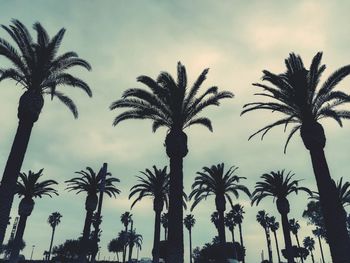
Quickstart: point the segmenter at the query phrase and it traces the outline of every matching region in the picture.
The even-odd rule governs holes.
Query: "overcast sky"
[[[210,108],[204,113],[213,120],[214,134],[201,127],[194,127],[187,130],[189,141],[189,152],[184,162],[184,186],[188,194],[196,172],[203,167],[225,162],[226,166],[238,166],[238,175],[247,177],[246,184],[251,190],[262,173],[280,169],[293,170],[296,179],[304,179],[303,185],[317,190],[309,156],[298,134],[292,139],[286,155],[282,154],[286,136],[281,129],[277,129],[266,136],[263,142],[258,137],[248,142],[248,135],[277,117],[269,112],[258,112],[240,117],[240,111],[245,103],[255,100],[253,93],[257,90],[250,84],[261,79],[263,68],[278,73],[284,71],[284,60],[290,52],[300,53],[307,67],[317,51],[324,51],[323,61],[327,66],[325,77],[338,68],[349,63],[349,50],[350,36],[348,32],[350,3],[343,1],[255,1],[148,1],[144,0],[134,1],[63,1],[13,1],[1,0],[0,5],[0,24],[9,25],[11,18],[17,18],[29,27],[36,21],[40,21],[52,37],[62,27],[67,29],[60,52],[73,50],[93,65],[92,73],[78,68],[72,72],[88,82],[93,92],[92,100],[81,91],[70,88],[61,88],[76,102],[80,113],[78,121],[59,101],[46,99],[43,111],[33,130],[22,171],[44,169],[44,176],[58,181],[60,197],[37,199],[34,210],[28,221],[24,236],[27,246],[23,252],[26,257],[30,257],[31,247],[35,245],[34,258],[40,258],[49,245],[51,229],[46,220],[50,213],[58,211],[64,216],[56,232],[55,245],[77,237],[82,233],[85,214],[84,204],[85,196],[64,191],[64,181],[73,177],[75,172],[90,166],[97,171],[103,162],[107,162],[109,171],[122,181],[118,186],[122,192],[116,199],[105,199],[103,210],[101,256],[106,258],[115,256],[107,252],[107,244],[122,228],[120,214],[130,209],[129,190],[135,183],[140,170],[156,165],[161,167],[169,164],[163,145],[166,131],[162,129],[153,135],[150,121],[129,121],[112,128],[112,120],[119,112],[110,112],[108,108],[111,102],[119,98],[126,88],[143,87],[135,81],[138,75],[147,75],[155,78],[163,70],[175,75],[177,62],[181,61],[186,67],[191,84],[205,67],[211,68],[203,88],[216,85],[222,90],[229,90],[235,94],[235,99],[223,101],[222,106]],[[0,168],[5,165],[18,123],[17,114],[18,99],[24,90],[13,82],[8,81],[0,83],[1,126],[0,131]],[[243,194],[237,202],[243,204],[246,211],[243,227],[244,239],[247,251],[247,263],[260,262],[261,250],[267,257],[266,244],[263,228],[255,221],[256,211],[263,209],[281,219],[271,199],[263,201],[259,207],[251,207],[248,198]],[[348,171],[350,167],[348,150],[350,146],[348,122],[341,129],[332,121],[324,121],[327,139],[326,153],[333,178],[337,180],[342,176],[349,179]],[[151,200],[144,200],[132,209],[136,230],[144,236],[144,242],[140,257],[151,257],[153,238],[154,215]],[[217,233],[215,227],[210,222],[210,214],[215,210],[212,197],[195,208],[196,225],[193,230],[193,247],[200,246],[212,240]],[[290,196],[291,209],[290,218],[295,217],[301,224],[300,240],[311,234],[312,227],[307,226],[301,215],[307,203],[307,196],[302,193],[298,196]],[[346,80],[337,87],[345,91],[350,89],[350,81]],[[188,233],[185,232],[185,258],[188,263]],[[17,215],[18,200],[17,196],[12,211],[12,219]],[[329,249],[324,243],[326,261],[330,262]],[[284,243],[281,229],[278,234],[281,248]],[[319,249],[316,245],[315,258],[320,261]],[[0,37],[10,39],[7,34],[1,29]],[[4,58],[0,56],[0,65],[7,65]],[[277,259],[273,242],[274,258]]]

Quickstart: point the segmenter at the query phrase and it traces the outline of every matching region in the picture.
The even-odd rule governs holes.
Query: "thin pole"
[[[35,246],[34,244],[32,247],[32,250],[30,260],[32,260],[34,250]]]

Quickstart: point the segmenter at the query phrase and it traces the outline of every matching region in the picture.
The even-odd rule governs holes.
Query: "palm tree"
[[[121,215],[120,219],[125,228],[124,232],[127,233],[128,233],[128,227],[129,223],[132,223],[132,214],[129,212],[125,212]],[[127,240],[127,234],[125,234],[121,237],[125,239],[124,241],[123,258],[123,263],[125,263],[126,258]]]
[[[285,61],[287,71],[282,74],[274,74],[266,70],[263,71],[264,74],[263,79],[272,84],[271,86],[255,83],[252,85],[263,88],[263,92],[257,94],[275,100],[272,102],[262,102],[250,103],[245,105],[242,114],[259,109],[265,109],[281,113],[288,116],[268,125],[254,133],[250,138],[257,134],[262,133],[262,138],[271,128],[281,125],[295,124],[289,135],[285,146],[285,150],[292,136],[299,130],[304,144],[307,150],[309,150],[320,197],[321,205],[327,231],[329,234],[329,241],[332,258],[334,263],[343,262],[350,262],[350,255],[349,251],[350,243],[350,238],[346,232],[345,212],[339,200],[335,184],[331,178],[324,152],[324,148],[326,144],[326,139],[323,128],[319,121],[324,118],[328,117],[334,119],[342,127],[342,119],[346,119],[350,117],[350,112],[336,107],[345,103],[350,102],[350,96],[340,91],[335,91],[334,89],[338,83],[350,74],[350,65],[344,66],[333,73],[323,84],[320,89],[316,89],[321,76],[326,67],[321,64],[322,53],[319,51],[313,59],[310,68],[306,69],[303,64],[301,57],[291,53],[289,57]]]
[[[214,211],[211,215],[211,221],[215,226],[216,229],[218,229],[219,225],[219,213],[216,211]]]
[[[139,201],[148,196],[153,198],[153,209],[155,213],[155,218],[154,237],[152,253],[153,259],[153,263],[159,263],[159,254],[161,219],[161,215],[164,205],[168,206],[169,177],[166,166],[162,169],[157,169],[157,167],[153,165],[154,172],[148,169],[145,170],[145,172],[140,172],[146,177],[137,176],[139,183],[133,186],[130,191],[129,199],[135,195],[138,194],[137,198],[134,201],[131,206],[131,208]]]
[[[278,262],[280,263],[281,261],[279,247],[277,237],[277,233],[276,233],[279,228],[279,222],[277,222],[275,217],[274,216],[270,216],[272,217],[269,217],[269,221],[268,222],[270,230],[273,232],[275,240],[276,247],[278,259]]]
[[[49,217],[47,222],[49,223],[52,228],[52,233],[51,238],[50,245],[47,257],[47,260],[51,260],[50,259],[52,248],[54,236],[57,225],[60,224],[62,216],[59,212],[53,212]]]
[[[71,75],[65,72],[70,68],[76,66],[82,66],[90,71],[91,67],[88,62],[79,58],[75,52],[67,52],[61,55],[57,55],[60,46],[66,30],[63,27],[51,40],[46,31],[40,23],[36,23],[32,26],[37,33],[37,42],[34,41],[27,28],[18,20],[12,20],[13,25],[7,26],[2,25],[2,28],[8,33],[19,49],[18,50],[10,43],[4,39],[0,38],[0,55],[8,59],[14,66],[0,70],[0,81],[7,79],[11,79],[25,88],[25,91],[19,100],[18,115],[19,123],[9,156],[8,157],[1,182],[0,195],[0,245],[2,245],[13,200],[17,180],[27,148],[33,125],[38,119],[44,104],[43,95],[50,95],[52,100],[55,97],[69,108],[76,119],[78,115],[77,107],[71,99],[61,92],[56,88],[63,85],[81,89],[91,97],[92,93],[88,85],[82,80]]]
[[[321,239],[322,235],[322,231],[323,233],[322,229],[317,227],[316,229],[312,231],[314,235],[318,238],[320,250],[322,259],[322,263],[325,263],[324,255],[322,245]]]
[[[271,263],[273,262],[272,255],[272,251],[270,234],[269,229],[270,231],[269,224],[269,219],[268,214],[264,211],[266,210],[260,210],[257,215],[256,218],[257,222],[264,228],[267,244],[269,258],[269,262]]]
[[[191,208],[191,212],[197,205],[197,204],[211,195],[215,195],[215,202],[217,211],[219,215],[218,230],[220,241],[222,245],[226,243],[225,232],[224,217],[224,213],[226,209],[226,198],[232,207],[233,205],[232,201],[231,194],[238,198],[239,196],[239,190],[250,196],[248,188],[243,185],[238,184],[241,179],[245,179],[245,177],[240,177],[234,174],[238,168],[234,166],[230,167],[225,174],[224,169],[224,163],[216,165],[212,165],[209,169],[209,167],[203,167],[204,172],[197,172],[198,176],[195,177],[195,181],[192,185],[192,191],[189,197],[190,199],[195,198]]]
[[[300,226],[298,222],[298,221],[293,218],[294,219],[290,219],[289,222],[290,231],[293,233],[296,239],[299,250],[301,249],[299,240],[298,236],[298,232],[300,228]],[[303,259],[302,255],[300,258],[301,258],[302,263],[304,262]]]
[[[167,236],[168,222],[168,213],[163,213],[161,217],[161,223],[164,229],[164,240],[167,240]]]
[[[97,194],[102,190],[101,183],[103,183],[103,173],[97,173],[90,167],[86,167],[87,172],[83,170],[75,172],[77,174],[81,175],[81,176],[73,178],[64,182],[67,183],[67,191],[74,191],[78,194],[84,192],[87,194],[85,205],[86,214],[83,232],[83,236],[81,240],[80,262],[85,261],[88,250],[88,244],[90,236],[90,231],[93,218],[94,212],[97,206],[98,200]],[[112,175],[107,171],[105,180],[104,193],[111,197],[116,198],[116,195],[120,193],[120,190],[115,187],[114,183],[120,182],[120,180],[114,177],[107,178]]]
[[[294,262],[290,232],[288,218],[288,214],[290,210],[289,202],[287,198],[289,194],[293,193],[297,193],[302,190],[312,196],[312,193],[309,189],[299,186],[299,180],[293,180],[294,173],[288,172],[285,176],[285,171],[283,170],[281,171],[273,172],[273,171],[268,174],[264,174],[260,177],[264,180],[263,181],[257,182],[255,188],[254,192],[252,194],[252,204],[256,203],[257,206],[264,198],[269,196],[275,198],[272,200],[276,200],[277,208],[281,216],[282,225],[284,237],[287,258],[289,263]]]
[[[313,238],[309,236],[308,236],[304,238],[303,242],[303,246],[310,251],[311,256],[312,260],[312,263],[315,263],[313,252],[314,248],[315,242]]]
[[[203,125],[212,131],[211,121],[207,118],[197,116],[208,106],[220,104],[220,100],[233,97],[232,93],[227,91],[219,92],[217,87],[212,87],[208,89],[200,96],[196,96],[208,72],[208,68],[203,71],[190,89],[187,88],[187,74],[184,66],[179,62],[177,68],[178,75],[176,82],[169,73],[161,72],[156,81],[147,76],[141,76],[136,79],[147,86],[150,90],[138,89],[129,89],[124,92],[121,99],[113,102],[109,109],[113,110],[119,108],[128,108],[128,111],[119,114],[115,119],[113,124],[116,125],[120,122],[129,119],[149,119],[154,123],[152,128],[154,132],[161,127],[166,127],[168,131],[165,142],[166,152],[170,160],[170,181],[169,204],[169,232],[168,236],[170,249],[168,259],[168,263],[179,263],[183,262],[183,226],[182,222],[183,218],[182,196],[183,184],[183,158],[188,154],[187,141],[187,136],[183,130],[195,124]]]
[[[184,224],[188,231],[189,231],[189,235],[190,251],[190,263],[192,263],[192,233],[192,229],[194,226],[196,221],[193,215],[191,213],[184,218]]]
[[[127,234],[127,244],[129,247],[129,256],[128,263],[131,263],[132,261],[132,257],[133,247],[136,246],[136,247],[141,249],[142,245],[142,241],[143,241],[142,235],[136,233],[134,229],[133,231],[132,228]]]
[[[242,223],[244,218],[243,214],[245,213],[243,209],[245,207],[241,206],[243,205],[237,204],[233,206],[231,211],[233,212],[233,218],[235,223],[238,224],[239,229],[241,246],[244,251],[242,261],[244,263],[245,261],[245,250],[243,241],[242,228]]]
[[[116,253],[117,257],[117,261],[119,262],[119,252],[122,252],[124,248],[123,240],[119,238],[113,238],[108,244],[108,251],[111,252]]]
[[[43,168],[36,173],[35,173],[30,170],[28,174],[24,173],[20,173],[19,177],[19,181],[17,183],[16,193],[19,197],[23,197],[20,202],[18,210],[18,213],[20,217],[15,236],[14,242],[9,261],[11,263],[17,263],[18,259],[20,248],[23,238],[24,232],[26,225],[27,219],[31,214],[34,208],[35,203],[33,199],[36,198],[46,196],[52,197],[53,194],[58,195],[57,191],[51,186],[58,184],[53,180],[46,180],[39,182],[39,178],[44,174],[42,174]]]
[[[236,223],[234,219],[234,215],[232,210],[227,213],[226,214],[224,218],[224,222],[226,227],[228,228],[231,233],[232,237],[232,242],[235,243],[234,229],[236,225]]]

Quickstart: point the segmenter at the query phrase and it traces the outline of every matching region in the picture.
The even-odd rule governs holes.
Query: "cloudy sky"
[[[304,185],[316,190],[315,181],[309,156],[298,135],[292,139],[287,154],[283,155],[283,147],[286,136],[281,128],[273,131],[262,141],[258,138],[248,142],[248,135],[277,117],[269,112],[259,112],[240,117],[240,112],[244,104],[255,99],[252,94],[257,90],[250,84],[260,80],[263,68],[278,73],[283,71],[283,60],[293,51],[301,55],[307,66],[317,51],[324,51],[323,62],[327,64],[326,76],[339,67],[349,63],[348,11],[350,7],[345,1],[258,1],[145,1],[77,1],[17,1],[1,0],[0,5],[0,24],[8,25],[12,18],[17,18],[29,27],[36,21],[40,21],[52,36],[62,27],[67,29],[60,52],[73,50],[92,64],[92,72],[77,69],[72,72],[87,81],[93,90],[93,99],[89,98],[79,90],[61,87],[78,104],[80,116],[77,121],[59,101],[46,99],[44,109],[33,130],[22,171],[44,169],[45,177],[59,181],[60,197],[37,199],[34,211],[27,224],[24,238],[27,244],[24,255],[29,258],[32,246],[35,245],[34,258],[41,258],[43,251],[48,249],[51,230],[46,221],[50,213],[58,211],[64,216],[56,232],[55,245],[79,236],[82,231],[85,213],[84,206],[85,196],[64,191],[64,181],[73,177],[75,172],[90,166],[98,171],[104,161],[108,163],[110,172],[122,181],[118,186],[122,192],[116,199],[105,199],[103,210],[101,257],[114,257],[107,250],[107,244],[122,228],[120,214],[130,209],[129,190],[140,170],[156,165],[160,167],[169,164],[163,146],[166,130],[151,133],[151,123],[147,121],[129,121],[112,128],[112,121],[118,112],[110,112],[108,106],[128,88],[141,87],[136,81],[136,76],[145,75],[156,77],[161,70],[176,74],[176,63],[180,61],[185,64],[191,82],[208,66],[210,71],[204,87],[216,85],[223,90],[228,90],[236,94],[234,99],[223,102],[221,108],[209,108],[205,114],[213,120],[214,134],[198,126],[187,130],[189,138],[189,153],[184,162],[185,189],[188,193],[196,172],[203,167],[223,162],[228,166],[239,166],[238,175],[247,177],[246,184],[251,190],[262,173],[280,169],[292,170]],[[0,167],[4,167],[16,131],[18,99],[24,91],[12,81],[0,83],[1,126],[0,131]],[[255,216],[258,210],[264,209],[270,214],[279,217],[272,200],[264,200],[259,207],[251,207],[248,199],[243,195],[237,201],[245,206],[246,211],[243,229],[247,253],[247,263],[259,262],[262,250],[267,255],[265,238],[262,227],[256,223]],[[342,130],[330,121],[324,121],[327,139],[326,153],[333,178],[338,179],[342,176],[349,178],[348,172],[350,165],[348,151],[350,144],[349,136],[350,126],[346,123]],[[153,223],[152,200],[144,200],[132,209],[136,230],[144,236],[144,242],[140,257],[150,257],[153,240]],[[214,210],[214,199],[208,199],[206,203],[198,205],[194,212],[197,222],[193,231],[193,247],[201,246],[216,236],[216,230],[210,222],[210,215]],[[302,193],[298,196],[290,196],[291,210],[290,216],[298,219],[302,227],[300,238],[311,234],[312,228],[300,217],[307,202],[307,196]],[[338,86],[345,91],[350,88],[350,80],[346,80]],[[185,231],[185,255],[188,260],[188,235]],[[12,219],[17,215],[18,198],[12,209]],[[329,249],[325,244],[326,260],[330,262]],[[0,65],[7,65],[6,59],[0,57]],[[282,231],[278,235],[281,247],[283,243]],[[2,29],[0,37],[10,39]],[[315,254],[318,261],[320,257],[318,245]]]

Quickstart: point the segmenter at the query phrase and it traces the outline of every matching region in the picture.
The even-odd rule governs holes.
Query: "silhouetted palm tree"
[[[161,222],[161,213],[165,203],[167,208],[168,206],[169,178],[166,165],[163,169],[157,169],[157,167],[153,165],[154,172],[148,169],[145,170],[145,172],[141,172],[145,177],[145,178],[137,176],[139,183],[132,187],[130,191],[129,199],[135,195],[138,194],[137,198],[134,201],[131,206],[131,208],[139,201],[143,198],[148,196],[153,198],[153,209],[155,213],[154,239],[152,253],[153,259],[153,263],[158,263],[159,261],[160,234]]]
[[[232,208],[233,204],[231,197],[233,194],[237,199],[239,196],[239,190],[250,196],[248,188],[243,185],[239,184],[240,179],[245,179],[245,177],[240,177],[234,174],[238,168],[233,166],[229,168],[225,173],[224,170],[224,164],[222,163],[217,165],[213,165],[209,168],[210,167],[203,167],[203,172],[197,172],[198,176],[195,177],[195,181],[192,185],[192,191],[189,197],[190,199],[194,198],[194,201],[192,205],[191,212],[197,204],[211,195],[215,195],[215,200],[216,208],[219,214],[218,231],[221,244],[224,244],[226,241],[225,234],[224,213],[226,209],[226,200],[227,198]]]
[[[214,225],[217,230],[219,226],[219,213],[216,211],[214,211],[211,215],[211,221]]]
[[[264,174],[260,177],[264,180],[263,181],[257,182],[255,188],[254,192],[252,194],[252,204],[256,203],[258,205],[260,201],[267,197],[271,197],[276,198],[277,209],[281,215],[282,226],[283,230],[285,245],[286,250],[287,254],[288,263],[294,262],[292,249],[292,245],[288,220],[288,214],[290,210],[289,200],[288,202],[287,196],[292,193],[298,193],[298,191],[304,191],[312,195],[312,193],[308,188],[298,186],[300,180],[293,180],[294,175],[289,172],[285,175],[283,170],[281,171],[273,172],[273,171],[268,174]]]
[[[318,228],[316,228],[316,229],[312,231],[314,235],[318,238],[320,250],[322,259],[322,263],[325,263],[324,255],[323,250],[321,239],[322,235],[322,231],[323,233],[322,229]]]
[[[11,79],[25,88],[25,91],[19,100],[18,115],[19,123],[9,156],[6,164],[1,182],[0,195],[0,246],[2,245],[13,200],[17,180],[22,164],[28,144],[33,125],[38,119],[44,104],[43,95],[50,95],[52,100],[55,97],[69,108],[76,119],[78,115],[77,109],[73,101],[61,92],[56,89],[63,85],[82,89],[91,97],[92,93],[88,85],[83,81],[65,72],[70,68],[76,66],[81,66],[89,70],[91,69],[90,65],[84,60],[80,59],[75,52],[67,52],[61,55],[57,55],[60,46],[65,32],[63,27],[51,40],[46,31],[40,23],[36,23],[32,26],[37,33],[37,42],[34,41],[27,28],[19,20],[12,20],[13,25],[7,26],[2,25],[2,28],[7,32],[18,47],[18,51],[14,46],[4,39],[0,38],[0,56],[7,58],[14,66],[0,70],[0,81],[7,79]]]
[[[192,229],[194,226],[196,221],[193,215],[191,213],[184,218],[184,224],[187,229],[188,229],[189,233],[189,239],[190,255],[190,263],[192,263],[192,233]]]
[[[309,150],[320,196],[322,209],[329,240],[332,258],[335,263],[342,262],[350,262],[350,255],[349,251],[350,243],[350,239],[346,231],[345,212],[339,200],[334,182],[331,178],[324,152],[324,148],[326,143],[326,139],[323,128],[319,121],[324,118],[332,118],[342,127],[342,119],[350,118],[350,112],[336,107],[345,103],[350,102],[350,96],[340,91],[335,91],[334,89],[338,83],[350,74],[350,65],[344,66],[333,73],[323,84],[318,90],[317,88],[320,78],[326,67],[321,64],[322,53],[319,51],[313,59],[310,68],[306,69],[303,64],[301,57],[291,53],[289,57],[285,61],[287,71],[282,74],[274,74],[266,70],[263,71],[263,79],[269,82],[272,86],[256,83],[252,85],[263,88],[263,92],[256,94],[273,99],[273,102],[262,102],[250,103],[245,105],[242,114],[252,111],[262,109],[271,110],[275,112],[281,113],[287,116],[261,129],[252,135],[250,138],[257,134],[262,133],[262,138],[271,128],[281,125],[295,124],[288,137],[285,147],[285,150],[292,136],[300,129],[300,134],[304,143],[305,147]]]
[[[19,197],[23,197],[19,204],[18,213],[20,217],[15,236],[14,243],[11,253],[9,261],[11,263],[15,263],[17,262],[21,244],[23,239],[23,236],[26,225],[27,219],[31,214],[34,208],[35,203],[33,199],[36,198],[46,196],[52,197],[53,194],[58,195],[57,191],[51,186],[58,184],[53,180],[46,180],[39,182],[39,178],[44,174],[42,174],[43,168],[36,173],[29,171],[28,175],[25,173],[20,173],[19,177],[19,181],[17,183],[16,193]]]
[[[60,224],[62,216],[59,212],[54,212],[49,216],[48,221],[48,222],[52,228],[52,233],[51,238],[50,245],[47,257],[47,260],[51,260],[50,259],[52,248],[54,237],[55,231],[58,224]]]
[[[123,240],[122,240],[119,238],[113,238],[108,244],[108,251],[111,252],[116,253],[117,257],[117,261],[119,262],[119,252],[122,252],[124,248],[124,245]]]
[[[267,244],[269,258],[269,262],[271,263],[273,262],[272,255],[271,239],[270,236],[269,219],[268,214],[264,211],[266,210],[260,210],[257,215],[256,218],[257,222],[264,228]]]
[[[127,244],[129,247],[129,256],[128,263],[132,263],[132,257],[133,247],[135,246],[140,249],[142,248],[142,242],[143,240],[142,235],[136,233],[134,229],[133,231],[132,228],[127,234]]]
[[[268,221],[269,227],[272,232],[273,232],[275,240],[276,247],[278,259],[278,262],[280,263],[281,261],[279,248],[277,236],[277,233],[276,233],[279,228],[279,222],[277,222],[275,217],[274,216],[270,216]]]
[[[289,220],[289,226],[290,230],[294,235],[296,239],[299,250],[301,248],[300,245],[300,244],[298,236],[298,232],[300,228],[300,226],[298,222],[298,221],[293,218]],[[303,263],[304,261],[303,262],[303,257],[300,257],[302,262]]]
[[[161,223],[164,229],[164,240],[167,240],[167,236],[168,222],[168,213],[163,213],[161,217]]]
[[[182,196],[183,184],[183,159],[187,154],[188,150],[187,145],[187,135],[182,130],[196,124],[202,125],[212,131],[211,121],[205,117],[199,117],[199,114],[207,107],[213,105],[218,106],[221,99],[234,97],[231,92],[218,92],[218,87],[212,87],[208,89],[201,95],[196,97],[197,94],[208,73],[208,68],[203,71],[190,89],[187,86],[187,74],[184,66],[179,62],[177,68],[177,81],[175,81],[169,73],[161,72],[156,81],[147,76],[141,76],[136,79],[147,86],[150,90],[138,89],[129,89],[124,92],[121,99],[112,103],[110,107],[111,111],[117,108],[128,108],[129,110],[121,114],[116,117],[113,124],[116,125],[123,120],[132,119],[150,119],[153,123],[153,129],[154,133],[159,127],[166,127],[168,131],[165,142],[166,152],[170,160],[170,181],[169,204],[169,232],[168,236],[170,249],[169,250],[168,263],[179,263],[183,262],[183,226],[182,222],[183,218]]]
[[[311,256],[312,260],[312,263],[315,263],[313,252],[315,243],[314,239],[311,237],[308,236],[304,238],[303,242],[303,246],[310,251]]]
[[[104,174],[100,173],[96,174],[94,170],[90,167],[86,167],[87,172],[83,170],[74,172],[82,176],[76,177],[66,181],[67,185],[67,189],[70,191],[76,191],[76,195],[80,193],[85,192],[87,195],[85,203],[86,214],[83,232],[83,236],[81,240],[81,250],[80,261],[85,261],[88,250],[88,245],[90,234],[91,225],[93,217],[94,212],[97,206],[98,200],[97,194],[101,191],[101,185]],[[106,194],[110,197],[116,198],[116,195],[120,193],[120,190],[116,188],[117,187],[113,184],[121,181],[117,178],[113,177],[107,178],[112,175],[108,171],[106,174],[104,192]]]
[[[126,233],[120,237],[125,239],[124,242],[123,258],[123,263],[125,263],[126,257],[127,241],[126,237],[127,239],[128,228],[128,226],[131,222],[132,224],[132,214],[130,212],[126,212],[121,215],[120,219],[125,228],[124,232]]]
[[[243,209],[245,207],[241,206],[243,205],[237,204],[233,206],[231,211],[233,212],[234,221],[237,225],[238,224],[240,236],[240,240],[242,249],[245,249],[243,241],[242,228],[242,223],[244,218],[243,214],[245,213]],[[243,254],[242,262],[244,263],[245,261],[245,254]]]
[[[236,225],[236,223],[234,219],[234,215],[232,210],[227,213],[226,214],[224,218],[224,222],[226,227],[228,228],[231,233],[232,237],[232,242],[235,243],[234,229]]]

